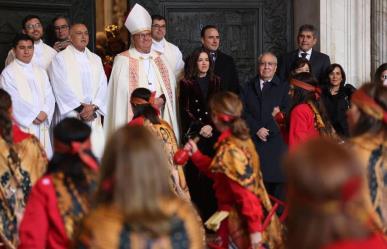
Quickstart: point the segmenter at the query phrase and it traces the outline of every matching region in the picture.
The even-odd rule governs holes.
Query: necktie
[[[214,52],[210,52],[210,56],[213,62],[214,64],[216,60],[216,53]]]
[[[308,54],[304,52],[302,52],[301,55],[302,58],[306,58],[306,57]]]
[[[267,90],[267,86],[268,87],[270,82],[268,81],[264,81],[262,85],[262,90],[261,88],[262,93],[266,88]]]

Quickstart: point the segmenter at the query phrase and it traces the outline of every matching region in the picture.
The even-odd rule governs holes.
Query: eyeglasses
[[[55,26],[55,30],[58,30],[56,31],[61,30],[65,30],[69,28],[69,26],[67,25],[63,25],[59,26]]]
[[[25,29],[28,30],[37,29],[42,28],[42,24],[41,23],[37,23],[35,24],[30,24],[25,26]]]
[[[157,29],[166,29],[166,25],[161,25],[155,24],[151,26],[154,28]]]
[[[271,62],[261,62],[260,61],[259,66],[265,66],[272,67],[276,65],[277,65],[277,63]]]
[[[151,37],[151,33],[139,33],[141,34],[136,34],[133,36],[138,36],[140,39],[145,40],[143,39],[150,38]]]

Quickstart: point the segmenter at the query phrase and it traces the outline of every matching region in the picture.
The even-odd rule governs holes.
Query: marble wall
[[[382,64],[387,62],[387,0],[371,0],[371,71],[374,73],[377,67]]]
[[[330,55],[331,61],[342,65],[347,75],[347,82],[359,87],[363,83],[371,80],[371,17],[371,4],[369,0],[325,0],[320,2],[320,42],[322,51]]]

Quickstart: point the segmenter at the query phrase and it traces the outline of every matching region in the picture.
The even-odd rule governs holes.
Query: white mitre
[[[147,10],[140,5],[139,4],[135,4],[135,5],[131,10],[125,22],[125,26],[129,31],[132,35],[138,33],[145,31],[151,31],[152,20],[150,15]]]

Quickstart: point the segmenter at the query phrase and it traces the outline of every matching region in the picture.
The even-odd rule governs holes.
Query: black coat
[[[191,133],[198,133],[203,126],[208,124],[212,124],[210,113],[209,115],[208,102],[213,94],[220,91],[221,82],[219,78],[215,77],[214,81],[209,81],[208,90],[207,96],[204,96],[200,87],[196,80],[190,80],[184,79],[180,81],[179,90],[180,88],[179,97],[179,105],[182,133],[183,137],[187,132],[189,128]],[[183,139],[184,142],[184,136]]]
[[[323,82],[324,76],[326,72],[326,70],[330,64],[330,60],[329,56],[323,53],[313,50],[310,58],[310,62],[312,66],[312,73],[316,78],[319,82],[321,85]],[[283,55],[283,56],[280,60],[279,70],[278,73],[279,77],[283,80],[287,80],[292,69],[294,62],[299,58],[298,55],[299,50],[298,49]]]
[[[279,128],[272,116],[273,107],[279,106],[281,111],[287,112],[289,108],[289,94],[288,96],[289,87],[288,83],[280,80],[277,76],[274,77],[267,88],[265,87],[263,95],[261,92],[259,80],[258,76],[246,83],[241,90],[241,96],[244,106],[244,115],[250,130],[251,136],[254,142],[260,158],[261,168],[263,175],[263,180],[266,182],[279,183],[284,182],[284,179],[281,166],[282,157],[288,149],[283,139]],[[267,128],[269,131],[268,141],[262,142],[256,134],[258,130],[263,127]]]
[[[346,86],[341,86],[337,94],[332,96],[328,86],[323,88],[322,98],[327,114],[332,125],[336,131],[338,135],[345,137],[349,137],[348,123],[347,125],[346,114],[347,111],[350,107],[350,100],[352,93],[357,89],[349,84],[344,85]]]
[[[220,91],[221,80],[217,76],[213,81],[209,81],[207,96],[204,95],[197,80],[190,80],[184,79],[180,81],[179,104],[180,116],[182,131],[182,141],[186,141],[188,137],[199,135],[200,129],[205,125],[211,125],[213,128],[213,136],[209,138],[200,137],[198,144],[198,146],[202,153],[203,153],[212,157],[215,152],[213,147],[219,135],[212,123],[210,113],[209,114],[208,102],[212,95]],[[217,204],[214,191],[212,187],[213,181],[199,171],[195,165],[189,160],[184,168],[187,183],[191,196],[192,201],[198,209],[202,220],[206,221],[217,209]],[[186,132],[190,130],[188,135]]]
[[[216,57],[215,64],[214,73],[222,79],[221,90],[226,91],[231,91],[238,94],[239,92],[239,87],[240,89],[238,75],[234,61],[234,59],[230,56],[218,50],[216,53]]]

